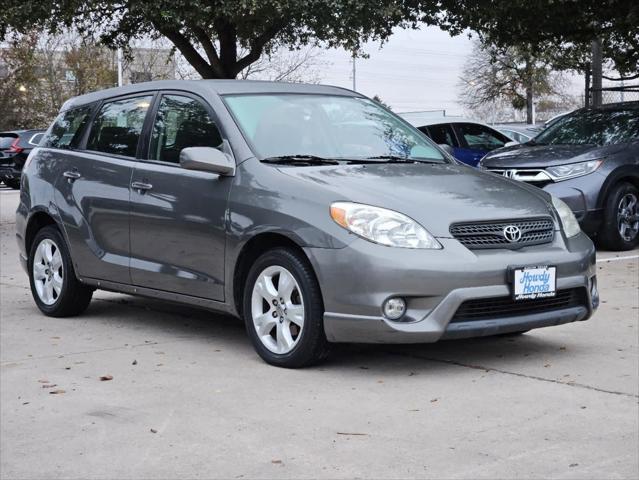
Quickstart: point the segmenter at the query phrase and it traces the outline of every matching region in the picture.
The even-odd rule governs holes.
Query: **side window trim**
[[[141,153],[141,148],[143,141],[144,129],[149,121],[149,113],[155,105],[158,95],[158,91],[154,90],[147,90],[118,96],[108,97],[96,102],[92,113],[90,119],[85,128],[81,142],[80,141],[78,149],[86,152],[130,161],[134,162],[140,159]],[[98,114],[101,110],[104,104],[151,95],[150,106],[147,110],[145,118],[136,149],[136,156],[132,157],[87,149],[88,140]]]
[[[183,96],[194,100],[200,103],[204,108],[219,131],[222,139],[224,143],[228,144],[228,137],[213,107],[202,97],[191,92],[179,90],[169,90],[158,91],[156,96],[152,105],[152,114],[148,118],[148,126],[146,123],[143,132],[144,137],[142,142],[143,150],[138,158],[140,162],[150,163],[181,168],[179,163],[169,162],[151,158],[151,137],[157,113],[163,97],[168,96]],[[234,158],[229,148],[225,153],[229,154]]]

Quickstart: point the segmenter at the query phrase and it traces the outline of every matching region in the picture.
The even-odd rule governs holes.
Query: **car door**
[[[131,184],[131,275],[133,285],[214,300],[224,300],[224,267],[226,206],[232,178],[208,172],[182,169],[179,162],[180,151],[186,147],[205,146],[222,149],[223,137],[211,107],[201,98],[182,92],[163,92],[156,103],[153,121],[149,129],[145,159],[136,163]]]
[[[459,154],[458,159],[472,166],[476,166],[486,153],[495,149],[503,147],[510,139],[499,132],[489,127],[480,124],[472,123],[456,123],[455,128],[457,135],[460,140]]]
[[[64,162],[61,178],[57,181],[56,192],[59,209],[68,238],[77,271],[80,276],[130,284],[129,263],[129,186],[144,122],[153,98],[152,94],[138,95],[105,101],[98,107],[84,143],[78,150],[61,152],[56,158]],[[73,133],[61,131],[59,142],[64,144],[72,140]]]

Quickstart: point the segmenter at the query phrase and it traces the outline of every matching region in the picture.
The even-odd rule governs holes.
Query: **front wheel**
[[[286,248],[278,248],[269,251],[259,257],[249,271],[245,285],[243,301],[243,315],[249,336],[255,349],[262,359],[272,365],[289,368],[297,368],[307,366],[317,362],[324,358],[327,352],[327,344],[323,327],[323,302],[318,282],[307,260],[297,251]]]
[[[620,251],[631,250],[639,244],[639,190],[633,185],[629,183],[623,182],[615,186],[606,199],[604,210],[604,221],[599,236],[599,242],[601,246],[607,249]]]
[[[76,278],[71,259],[66,247],[64,240],[58,229],[53,226],[47,226],[38,231],[32,245],[28,262],[28,268],[32,295],[39,309],[46,315],[56,317],[64,317],[78,315],[87,309],[92,297],[93,289],[79,282]]]

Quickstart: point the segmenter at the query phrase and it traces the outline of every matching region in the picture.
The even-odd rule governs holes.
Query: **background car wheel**
[[[33,297],[39,309],[48,316],[61,317],[78,315],[87,309],[92,297],[93,289],[79,282],[76,278],[72,263],[63,238],[58,229],[52,226],[48,226],[43,228],[37,233],[32,245],[28,262],[28,266],[31,289]]]
[[[257,259],[248,273],[243,296],[243,314],[247,331],[255,349],[262,359],[272,365],[289,368],[297,368],[307,366],[322,360],[329,350],[323,327],[323,315],[324,311],[320,288],[311,268],[304,256],[294,250],[286,248],[277,248],[267,252]]]
[[[604,210],[604,222],[599,234],[599,242],[603,248],[614,250],[629,250],[639,245],[639,190],[633,185],[629,183],[623,182],[615,186],[608,196],[605,203]]]
[[[20,188],[20,179],[6,179],[4,182],[7,186],[15,190],[19,190]]]

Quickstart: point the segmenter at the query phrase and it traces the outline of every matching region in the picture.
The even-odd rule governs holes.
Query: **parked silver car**
[[[66,103],[40,147],[31,154],[23,171],[21,199],[16,216],[21,261],[29,274],[34,301],[49,316],[77,315],[86,309],[96,288],[170,300],[243,317],[258,355],[271,364],[288,367],[306,366],[325,357],[330,342],[434,342],[440,339],[512,333],[589,318],[598,305],[594,247],[564,203],[535,188],[458,164],[412,126],[371,100],[348,90],[327,86],[235,81],[169,81],[134,85],[81,96]]]

